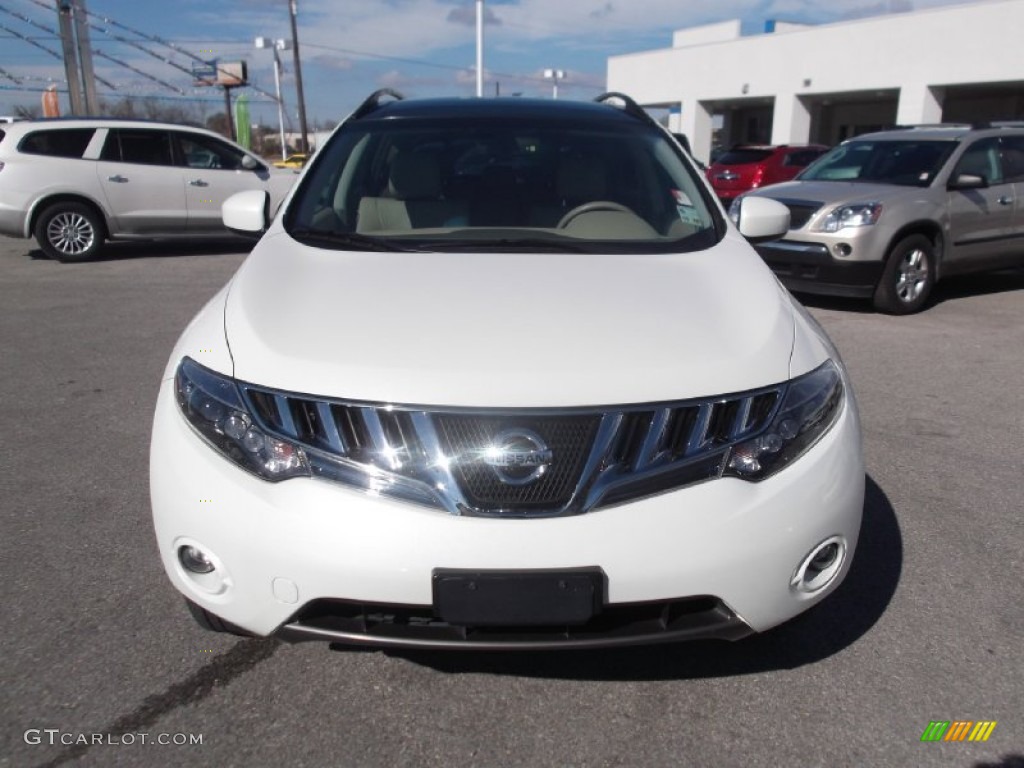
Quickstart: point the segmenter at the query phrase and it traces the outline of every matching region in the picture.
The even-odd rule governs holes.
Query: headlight
[[[878,221],[883,208],[882,203],[868,203],[840,206],[830,211],[816,227],[817,231],[836,232],[846,227],[857,227],[873,225]]]
[[[303,450],[294,444],[266,434],[257,426],[232,379],[205,368],[189,358],[184,358],[178,368],[175,377],[175,389],[177,402],[185,418],[210,445],[239,466],[267,480],[277,481],[299,476],[310,476],[308,460]]]
[[[844,389],[841,375],[835,363],[829,360],[817,369],[790,382],[786,389],[781,403],[771,424],[756,437],[732,447],[724,474],[750,480],[761,480],[777,472],[804,453],[833,425],[840,411]]]

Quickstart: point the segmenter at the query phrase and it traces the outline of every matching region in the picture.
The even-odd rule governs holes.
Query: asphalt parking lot
[[[1024,766],[1024,605],[1021,574],[1024,545],[1024,269],[960,280],[939,287],[934,307],[907,319],[877,315],[855,301],[809,300],[809,306],[837,343],[851,371],[862,413],[869,478],[862,540],[850,577],[830,600],[797,622],[736,644],[710,642],[601,652],[493,655],[362,651],[209,634],[195,626],[160,567],[151,528],[147,477],[149,428],[158,381],[174,341],[191,316],[225,282],[244,257],[235,245],[121,244],[96,264],[64,265],[44,259],[33,242],[0,238],[0,357],[5,387],[0,400],[0,443],[5,646],[2,661],[0,765],[593,766]],[[922,743],[921,734],[932,720],[997,721],[987,743]]]

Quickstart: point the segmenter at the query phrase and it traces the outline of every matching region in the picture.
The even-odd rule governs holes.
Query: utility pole
[[[65,70],[68,87],[71,115],[82,115],[84,112],[78,72],[78,62],[75,47],[71,0],[57,0],[56,5],[58,11],[59,25]]]
[[[289,9],[293,48],[293,55],[295,71],[300,127],[300,151],[308,155],[309,151],[307,123],[302,80],[298,33],[296,17],[297,13],[297,0],[289,0]]]
[[[73,9],[75,28],[75,34],[85,98],[85,110],[88,115],[98,115],[100,111],[97,97],[88,22],[88,14],[86,8],[86,0],[74,0]]]
[[[476,0],[476,96],[479,98],[483,96],[483,56],[484,34],[484,0]]]
[[[230,91],[232,86],[224,84],[222,86],[224,94],[225,104],[225,113],[229,138],[234,142],[237,138],[233,116],[233,112]]]

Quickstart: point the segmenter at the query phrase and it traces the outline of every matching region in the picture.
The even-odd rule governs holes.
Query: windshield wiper
[[[413,250],[383,239],[354,233],[332,232],[333,231],[307,228],[297,228],[288,231],[290,235],[297,240],[305,244],[368,251],[396,251],[401,252]]]
[[[435,251],[441,252],[458,250],[507,251],[527,250],[556,251],[578,253],[587,253],[593,250],[581,243],[577,243],[562,239],[536,238],[487,238],[467,239],[454,238],[426,242],[420,241],[416,243],[416,250]]]

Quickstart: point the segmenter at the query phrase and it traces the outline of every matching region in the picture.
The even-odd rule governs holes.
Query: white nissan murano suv
[[[857,409],[843,362],[822,330],[779,283],[748,242],[785,234],[789,211],[775,200],[748,199],[734,227],[679,144],[627,97],[610,93],[592,103],[499,99],[409,101],[379,91],[344,121],[310,163],[280,213],[272,218],[265,191],[241,192],[223,205],[226,226],[263,235],[241,268],[189,325],[171,355],[161,384],[152,435],[151,490],[156,537],[165,570],[201,625],[224,632],[382,646],[494,649],[604,646],[700,638],[738,639],[785,622],[829,596],[849,571],[861,523],[865,480]]]

